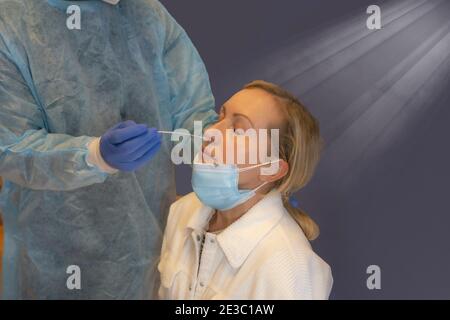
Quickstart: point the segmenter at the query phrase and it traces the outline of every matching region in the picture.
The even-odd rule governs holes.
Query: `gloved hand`
[[[153,157],[159,149],[161,145],[161,137],[155,128],[149,129],[145,124],[137,124],[133,121],[129,120],[118,124],[107,131],[100,139],[100,152],[103,159],[107,164],[116,169],[129,172],[134,171],[143,165]]]

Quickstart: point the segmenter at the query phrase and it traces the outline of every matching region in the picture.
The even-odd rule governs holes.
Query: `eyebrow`
[[[250,118],[246,115],[241,113],[234,113],[233,116],[238,116],[246,118],[250,123],[254,129],[254,127],[255,127],[253,123]],[[224,103],[221,108],[224,114],[226,115],[226,107]]]

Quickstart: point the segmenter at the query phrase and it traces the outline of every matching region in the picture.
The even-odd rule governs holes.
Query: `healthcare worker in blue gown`
[[[162,139],[156,130],[192,129],[194,120],[202,120],[205,126],[215,121],[214,102],[204,64],[187,35],[157,0],[122,0],[116,4],[111,0],[74,1],[54,0],[0,0],[0,174],[6,182],[0,196],[0,210],[4,219],[5,239],[2,294],[5,299],[151,299],[158,288],[157,269],[163,229],[169,206],[175,199],[174,169],[170,157],[170,139]],[[80,30],[67,28],[67,7],[76,4],[80,9]]]

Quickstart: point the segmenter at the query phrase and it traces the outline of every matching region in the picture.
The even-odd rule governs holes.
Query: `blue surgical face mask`
[[[213,164],[199,163],[194,160],[192,179],[192,186],[194,191],[200,200],[206,205],[215,209],[222,210],[226,210],[231,209],[245,202],[254,196],[257,190],[269,182],[265,182],[253,190],[240,190],[238,186],[240,172],[247,171],[276,161],[273,161],[244,168],[240,168],[231,164]]]

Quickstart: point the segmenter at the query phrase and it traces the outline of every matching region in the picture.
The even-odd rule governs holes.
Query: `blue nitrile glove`
[[[100,152],[105,162],[112,167],[119,170],[129,172],[134,171],[143,165],[153,157],[159,149],[161,145],[161,137],[155,128],[149,128],[143,124],[137,124],[133,121],[129,120],[118,124],[107,131],[100,139]]]

